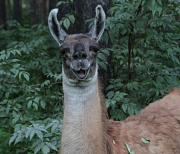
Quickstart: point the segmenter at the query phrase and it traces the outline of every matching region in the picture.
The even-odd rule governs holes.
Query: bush
[[[180,32],[179,13],[180,11],[179,2],[172,1],[150,0],[145,1],[139,0],[135,1],[115,0],[113,6],[110,10],[112,17],[107,18],[107,33],[105,34],[107,42],[111,42],[111,49],[105,49],[110,51],[110,57],[112,57],[109,64],[111,69],[111,77],[110,84],[107,88],[107,96],[106,103],[110,110],[110,114],[112,118],[119,120],[125,119],[128,115],[136,114],[149,103],[158,99],[165,95],[172,87],[178,87],[180,84],[180,50],[179,46],[180,42]]]
[[[60,144],[61,119],[62,117],[62,89],[60,85],[62,81],[61,74],[61,64],[55,43],[52,40],[47,26],[41,25],[37,25],[35,30],[23,27],[13,20],[10,24],[11,27],[11,31],[7,31],[1,30],[1,37],[4,38],[11,38],[11,41],[5,39],[0,46],[7,49],[0,51],[0,72],[1,76],[0,83],[0,108],[1,124],[0,128],[2,128],[12,135],[9,141],[10,148],[8,153],[23,153],[32,152],[36,153],[40,150],[47,154],[50,150],[55,152]],[[12,144],[13,141],[15,145]]]

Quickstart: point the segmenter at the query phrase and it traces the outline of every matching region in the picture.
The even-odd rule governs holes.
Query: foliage
[[[65,17],[64,16],[60,22],[60,25],[63,25],[68,31],[68,27],[69,28],[71,23],[74,24],[75,20],[75,19],[74,15],[67,14]]]
[[[106,90],[106,103],[111,118],[118,120],[123,120],[128,116],[137,113],[151,102],[160,98],[166,94],[171,88],[180,86],[180,50],[179,46],[180,34],[180,25],[179,21],[180,10],[179,3],[174,1],[166,0],[162,2],[162,0],[136,0],[132,1],[122,0],[113,0],[113,6],[110,10],[111,16],[107,18],[106,27],[104,38],[109,47],[100,50],[98,56],[98,61],[101,68],[110,73],[110,82]],[[7,31],[0,28],[0,55],[0,113],[1,120],[0,133],[0,143],[1,147],[0,152],[4,154],[9,153],[57,153],[60,143],[61,128],[62,122],[63,98],[61,68],[61,59],[59,58],[58,47],[50,35],[47,25],[36,25],[32,27],[25,27],[14,21],[9,21],[8,24],[11,30]],[[74,15],[66,15],[60,22],[68,29],[70,24],[75,22]],[[68,4],[74,2],[68,0]]]
[[[106,26],[107,32],[105,35],[106,42],[111,44],[109,51],[111,59],[109,61],[109,65],[111,74],[110,85],[106,88],[107,94],[106,104],[110,109],[111,118],[118,120],[125,119],[128,115],[136,114],[149,103],[158,99],[165,95],[172,87],[178,87],[180,84],[180,46],[179,48],[180,40],[180,27],[179,16],[180,8],[179,2],[172,1],[150,0],[143,1],[143,0],[130,1],[122,0],[114,0],[114,5],[110,10],[112,17],[108,17]]]
[[[75,22],[75,20],[74,11],[71,11],[71,14],[67,14],[61,19],[60,24],[62,27],[63,25],[65,29],[68,30],[70,26],[70,24],[74,24]],[[67,0],[65,1],[59,1],[57,4],[57,6],[59,6],[63,7],[63,3],[65,5],[71,6],[73,4],[73,0]]]
[[[1,37],[6,39],[2,42],[1,47],[6,49],[0,52],[0,72],[1,76],[0,81],[0,110],[1,124],[0,128],[8,134],[13,134],[9,141],[10,148],[7,153],[23,153],[32,152],[36,153],[40,150],[44,153],[48,153],[49,150],[56,152],[59,146],[62,114],[62,94],[61,81],[61,64],[55,43],[51,39],[47,26],[39,25],[35,26],[34,29],[25,28],[13,21],[8,24],[11,26],[11,31],[5,31],[1,29]],[[1,152],[6,153],[6,151]]]

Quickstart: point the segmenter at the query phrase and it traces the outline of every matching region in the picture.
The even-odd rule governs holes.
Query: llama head
[[[74,34],[68,35],[61,27],[57,19],[57,17],[58,9],[54,9],[50,12],[48,20],[50,31],[52,35],[60,47],[60,52],[63,58],[63,72],[66,78],[71,82],[75,83],[79,83],[83,81],[89,81],[94,77],[97,72],[97,61],[96,63],[97,52],[99,49],[98,41],[103,33],[105,26],[105,14],[103,9],[99,4],[96,8],[96,15],[93,26],[92,27],[89,32],[90,33],[82,34]]]

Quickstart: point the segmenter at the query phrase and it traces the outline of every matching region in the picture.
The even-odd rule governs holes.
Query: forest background
[[[123,120],[130,115],[136,114],[150,103],[161,98],[173,87],[180,87],[180,0],[60,0],[0,0],[0,124],[0,154],[41,153],[57,153],[60,143],[63,109],[62,75],[61,70],[62,60],[59,55],[58,46],[50,34],[47,24],[47,20],[49,12],[52,8],[59,7],[59,12],[58,17],[61,24],[68,33],[87,33],[92,23],[95,14],[95,8],[99,3],[104,9],[107,16],[105,32],[100,42],[102,48],[99,52],[98,56],[99,68],[99,73],[106,100],[106,104],[110,118],[117,120]]]

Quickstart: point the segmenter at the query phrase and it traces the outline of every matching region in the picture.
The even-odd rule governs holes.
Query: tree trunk
[[[44,23],[45,22],[46,14],[46,6],[47,0],[39,0],[39,13],[41,22]]]
[[[6,7],[7,5],[6,9],[7,7],[7,12],[6,13],[7,17],[7,21],[8,21],[12,18],[10,18],[11,13],[10,9],[11,7],[10,0],[7,0]],[[7,25],[7,30],[10,30],[10,28],[8,24]]]
[[[6,17],[5,4],[5,0],[0,0],[0,25],[1,25],[5,26],[6,22]]]
[[[49,0],[49,12],[56,7],[56,5],[59,0]]]
[[[31,26],[35,25],[36,23],[37,25],[37,4],[36,0],[30,0],[30,5],[31,19]]]
[[[95,9],[97,5],[101,5],[103,8],[106,14],[107,14],[107,11],[110,6],[111,0],[74,0],[75,9],[76,15],[76,21],[82,24],[78,24],[78,27],[76,28],[77,32],[78,33],[82,32],[85,33],[89,31],[89,23],[85,21],[88,19],[91,19],[95,17]]]
[[[21,11],[22,5],[21,7],[22,1],[20,0],[14,0],[14,19],[19,22],[20,22],[21,18]]]

